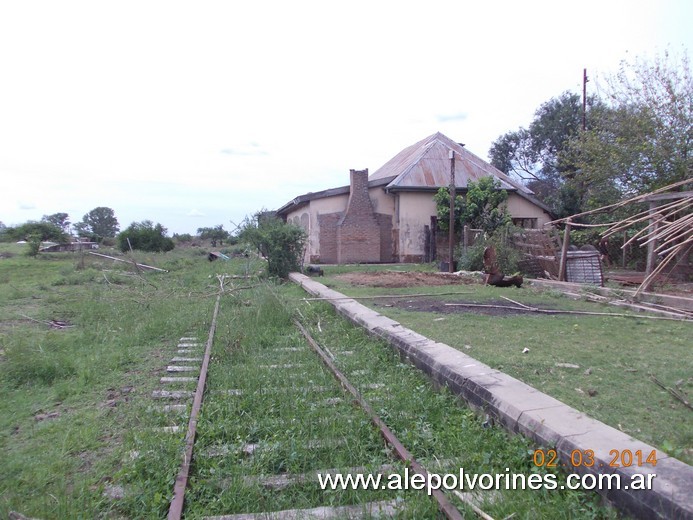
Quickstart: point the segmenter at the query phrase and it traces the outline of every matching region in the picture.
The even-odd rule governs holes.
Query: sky
[[[589,94],[625,60],[653,57],[667,50],[688,55],[693,48],[693,2],[688,0],[476,1],[421,0],[277,1],[57,1],[1,0],[0,5],[0,221],[11,226],[63,211],[76,223],[95,206],[112,207],[122,230],[134,221],[153,220],[174,233],[195,233],[198,228],[220,225],[231,231],[246,217],[262,209],[276,209],[300,194],[349,184],[349,169],[376,170],[402,149],[439,131],[486,160],[494,139],[530,124],[537,107],[566,91],[582,93],[583,69],[587,68]]]

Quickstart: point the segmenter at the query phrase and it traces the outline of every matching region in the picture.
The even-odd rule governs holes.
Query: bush
[[[184,242],[191,242],[193,241],[193,237],[192,235],[188,233],[184,233],[180,234],[174,233],[173,235],[173,239],[177,242],[179,243]]]
[[[151,252],[165,252],[174,249],[175,245],[172,239],[166,236],[166,228],[159,224],[154,225],[152,221],[146,220],[145,221],[132,223],[127,229],[118,235],[118,245],[121,251],[125,252],[129,250],[130,246],[134,249]]]
[[[455,228],[460,230],[464,224],[475,229],[482,229],[487,233],[492,234],[510,224],[511,218],[507,210],[506,203],[508,196],[507,191],[500,189],[501,183],[493,177],[489,176],[480,178],[477,182],[472,181],[468,183],[467,192],[465,198],[456,194],[454,211],[455,215]],[[444,231],[449,229],[450,197],[449,188],[441,187],[434,197],[437,209],[438,220],[440,229]]]
[[[240,240],[247,242],[257,249],[259,253],[268,260],[268,275],[282,278],[286,278],[290,272],[300,270],[306,239],[306,233],[301,227],[285,223],[281,220],[264,212],[259,212],[251,218],[246,218],[241,226],[241,230],[238,236]]]
[[[483,258],[483,254],[486,247],[493,246],[496,252],[498,264],[501,272],[505,274],[513,274],[519,271],[518,263],[521,258],[520,254],[512,245],[509,239],[512,234],[512,227],[510,226],[497,230],[493,235],[483,237],[478,239],[473,246],[468,247],[466,254],[460,250],[458,254],[458,265],[460,269],[471,271],[484,271]]]

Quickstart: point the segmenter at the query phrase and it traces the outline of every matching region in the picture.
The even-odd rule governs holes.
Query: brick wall
[[[380,262],[394,262],[392,223],[392,216],[387,214],[375,213],[375,216],[380,228]]]
[[[368,191],[368,169],[364,170],[350,170],[350,195],[345,213],[337,226],[337,263],[376,262],[381,261],[381,227],[375,215]]]
[[[337,263],[337,226],[344,213],[338,213],[318,214],[319,232],[319,254],[317,259],[310,260],[314,262],[318,261],[322,263]]]

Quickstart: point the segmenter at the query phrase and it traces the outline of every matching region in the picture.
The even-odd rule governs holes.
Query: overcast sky
[[[301,1],[68,1],[1,0],[0,13],[0,221],[10,226],[57,212],[68,212],[73,223],[98,205],[113,208],[123,230],[133,221],[152,220],[177,233],[194,233],[199,227],[223,224],[226,230],[260,208],[275,209],[299,194],[348,184],[349,168],[375,170],[403,148],[439,130],[485,160],[492,142],[504,133],[529,124],[538,105],[567,90],[581,94],[583,68],[587,68],[592,93],[601,79],[616,71],[620,60],[661,54],[667,48],[682,54],[693,50],[693,4],[690,0],[474,1]]]

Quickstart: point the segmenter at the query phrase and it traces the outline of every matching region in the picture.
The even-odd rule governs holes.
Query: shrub
[[[134,249],[151,252],[164,252],[172,250],[175,246],[173,240],[166,236],[166,228],[159,224],[154,225],[152,221],[146,220],[145,221],[132,223],[127,229],[118,235],[118,245],[121,251],[125,252],[129,250],[130,246]]]
[[[467,192],[464,198],[458,195],[455,198],[455,228],[459,229],[465,224],[476,229],[482,229],[487,233],[492,234],[510,224],[511,219],[506,206],[508,195],[506,191],[500,188],[501,182],[490,176],[481,178],[476,182],[472,181],[468,183]],[[450,193],[448,188],[441,187],[433,198],[436,203],[438,219],[440,229],[446,231],[449,227],[449,215]]]
[[[502,273],[508,274],[512,274],[519,271],[518,263],[520,259],[520,254],[512,245],[508,237],[512,236],[512,226],[508,226],[498,230],[490,236],[485,236],[477,240],[473,246],[468,247],[466,253],[460,249],[458,256],[458,265],[460,269],[472,271],[484,271],[483,258],[483,254],[486,247],[493,246],[496,252],[498,265]]]
[[[257,249],[259,253],[267,259],[269,275],[281,278],[286,278],[290,272],[300,270],[306,241],[306,233],[301,227],[286,223],[279,219],[264,212],[258,212],[251,218],[246,217],[238,236],[240,240],[247,242]]]

